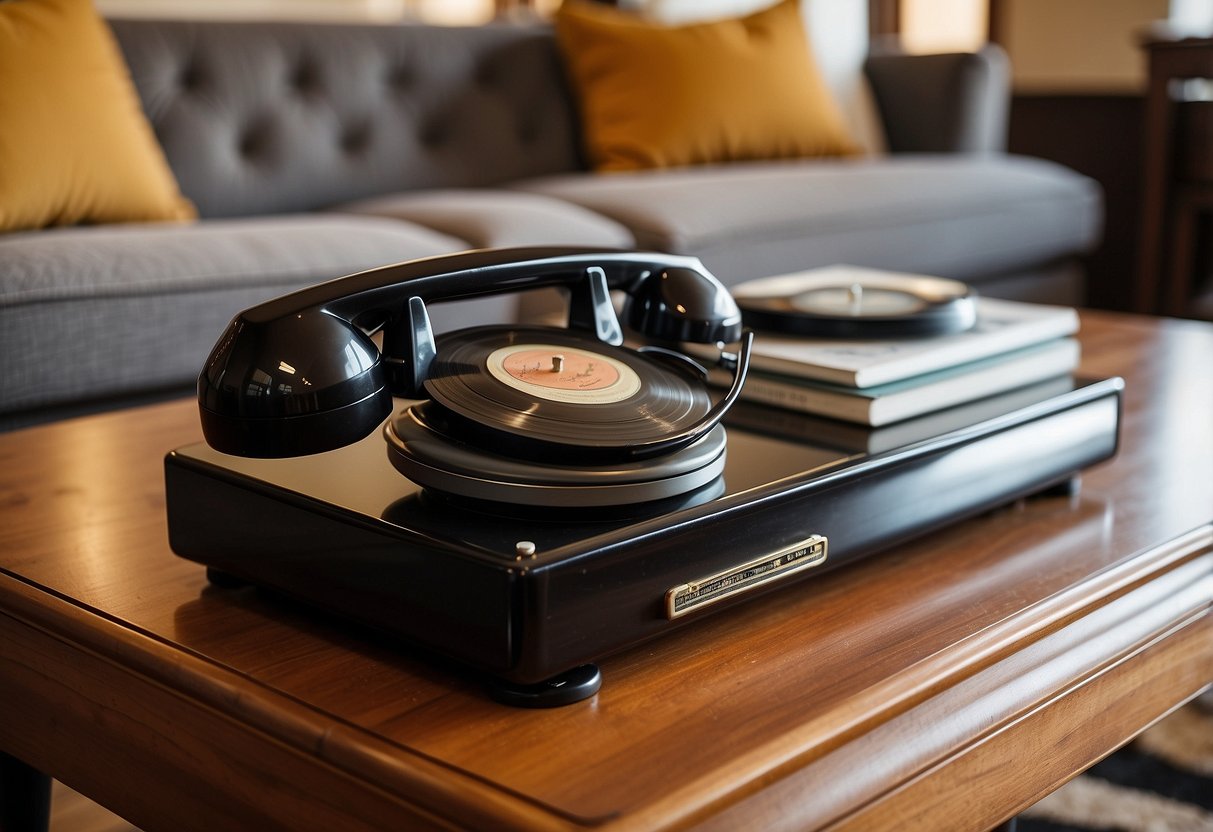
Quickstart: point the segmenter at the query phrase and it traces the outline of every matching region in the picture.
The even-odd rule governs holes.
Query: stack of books
[[[955,335],[901,340],[863,341],[820,339],[757,333],[752,351],[751,369],[741,394],[744,400],[873,427],[885,426],[1069,375],[1077,368],[1081,351],[1074,336],[1080,323],[1072,308],[984,298],[977,299],[978,322],[972,329]],[[729,374],[713,370],[712,382],[726,384]]]

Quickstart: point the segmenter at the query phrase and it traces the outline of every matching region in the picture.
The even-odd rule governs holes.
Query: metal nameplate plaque
[[[827,556],[827,539],[820,535],[813,535],[805,540],[777,552],[710,576],[672,588],[665,595],[667,619],[674,619],[697,609],[770,583],[823,563]]]

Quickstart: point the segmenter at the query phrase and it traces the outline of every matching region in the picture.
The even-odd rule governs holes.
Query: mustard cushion
[[[193,206],[181,196],[172,173],[146,119],[115,40],[88,0],[8,0],[0,3],[0,230],[30,229],[51,225],[160,220],[183,220],[196,216]]]
[[[746,17],[681,26],[663,26],[605,5],[576,0],[566,0],[553,18],[557,39],[581,113],[583,136],[590,163],[598,171],[620,171],[746,160],[847,155],[859,152],[844,126],[842,114],[819,74],[810,51],[797,0],[788,0]]]

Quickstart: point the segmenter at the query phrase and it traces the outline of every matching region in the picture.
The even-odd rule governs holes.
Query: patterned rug
[[[1213,693],[1207,693],[1144,732],[1141,736],[1019,816],[1016,832],[1090,832],[1095,829],[1110,832],[1213,832]]]

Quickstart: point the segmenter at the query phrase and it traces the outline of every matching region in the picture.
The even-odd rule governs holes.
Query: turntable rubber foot
[[[529,708],[552,708],[571,704],[593,696],[601,687],[601,674],[596,664],[584,664],[539,683],[527,684],[517,683],[495,678],[488,682],[490,696],[497,701],[511,706]]]
[[[1066,479],[1046,488],[1032,496],[1049,497],[1073,497],[1078,495],[1081,490],[1081,475],[1076,474]]]
[[[227,572],[208,566],[206,569],[206,577],[209,583],[215,586],[225,588],[233,588],[246,586],[247,582]]]

